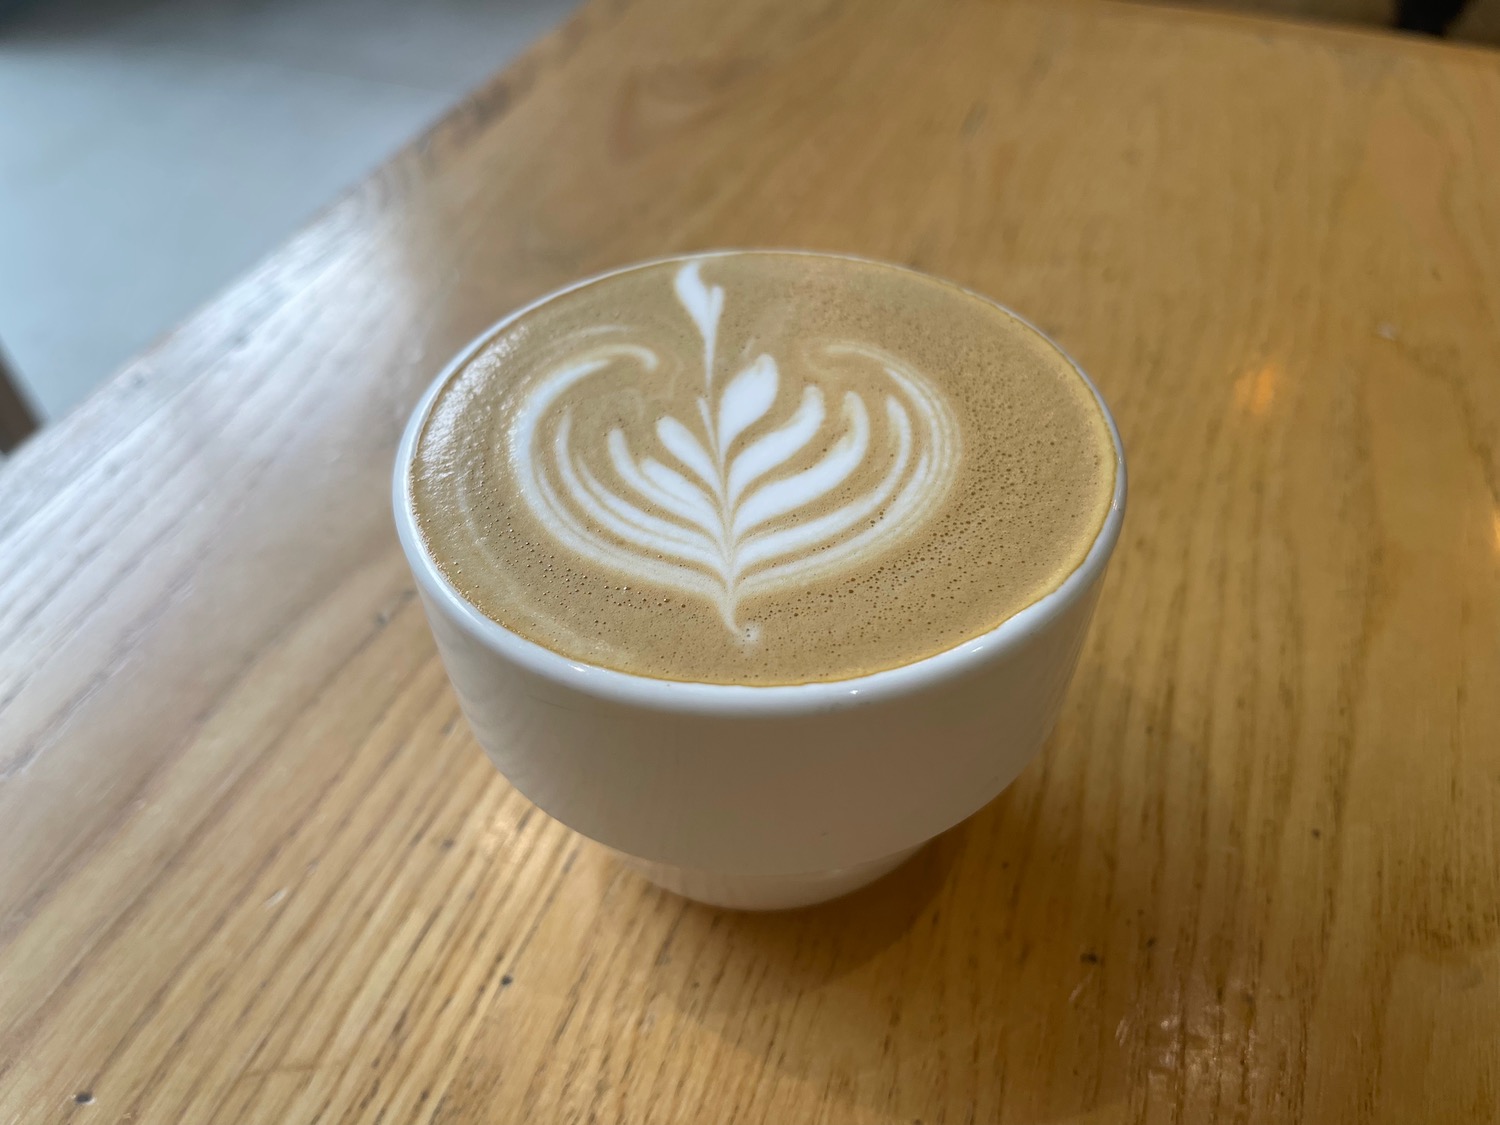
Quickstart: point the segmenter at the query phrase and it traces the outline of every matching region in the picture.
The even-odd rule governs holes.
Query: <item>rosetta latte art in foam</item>
[[[587,563],[705,600],[716,609],[726,628],[748,644],[757,640],[757,625],[740,619],[745,600],[835,575],[905,540],[939,504],[953,482],[960,448],[955,417],[936,387],[902,360],[861,343],[819,344],[828,362],[868,364],[872,377],[866,394],[847,389],[835,401],[815,382],[787,387],[774,356],[764,353],[723,379],[715,351],[726,291],[701,279],[701,261],[691,261],[675,272],[675,293],[704,347],[701,392],[674,403],[659,403],[651,448],[633,448],[620,427],[603,434],[577,434],[565,397],[587,379],[624,363],[655,372],[662,359],[649,345],[615,342],[583,347],[541,375],[521,405],[508,432],[509,451],[521,498],[556,540]]]

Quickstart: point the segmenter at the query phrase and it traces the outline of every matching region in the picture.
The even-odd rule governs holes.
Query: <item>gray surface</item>
[[[62,414],[128,359],[193,311],[567,13],[570,0],[40,0],[7,17],[0,31],[0,334],[33,398],[50,419]]]

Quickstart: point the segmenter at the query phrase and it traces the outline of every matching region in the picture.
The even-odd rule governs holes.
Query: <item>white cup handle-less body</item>
[[[396,525],[444,663],[477,741],[508,780],[539,807],[573,829],[613,849],[649,878],[687,897],[738,908],[787,908],[832,898],[881,876],[926,842],[984,806],[1012,781],[1039,750],[1058,716],[1123,518],[1126,480],[1119,435],[1100,400],[1116,453],[1113,503],[1084,561],[1051,593],[976,639],[902,667],[849,680],[769,687],[729,686],[656,680],[579,663],[520,637],[481,614],[453,588],[426,550],[413,513],[409,469],[423,422],[442,384],[473,354],[470,348],[439,377],[413,415],[398,453],[394,484]]]

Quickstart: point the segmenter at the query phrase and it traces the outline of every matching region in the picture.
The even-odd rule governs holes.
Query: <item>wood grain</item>
[[[598,1],[0,471],[0,1122],[40,1122],[1459,1122],[1500,1120],[1500,191],[1500,56],[1380,37],[1101,3]],[[718,913],[659,893],[532,808],[492,771],[459,719],[391,533],[386,480],[402,419],[440,362],[499,313],[580,274],[667,251],[752,243],[833,248],[913,263],[988,292],[1032,316],[1084,362],[1115,409],[1132,461],[1131,513],[1066,712],[1048,749],[1001,799],[880,885],[831,906],[779,917]]]

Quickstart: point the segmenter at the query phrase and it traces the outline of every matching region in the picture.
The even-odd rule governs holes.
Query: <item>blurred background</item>
[[[576,0],[0,0],[0,373],[0,422],[26,414],[39,423],[61,416],[118,368],[201,305],[567,14]],[[1417,28],[1479,43],[1500,44],[1500,0],[1217,0],[1224,5],[1283,17],[1354,22],[1373,28]]]
[[[45,421],[63,414],[115,370],[242,273],[567,14],[574,0],[0,0],[0,338],[21,391]]]

